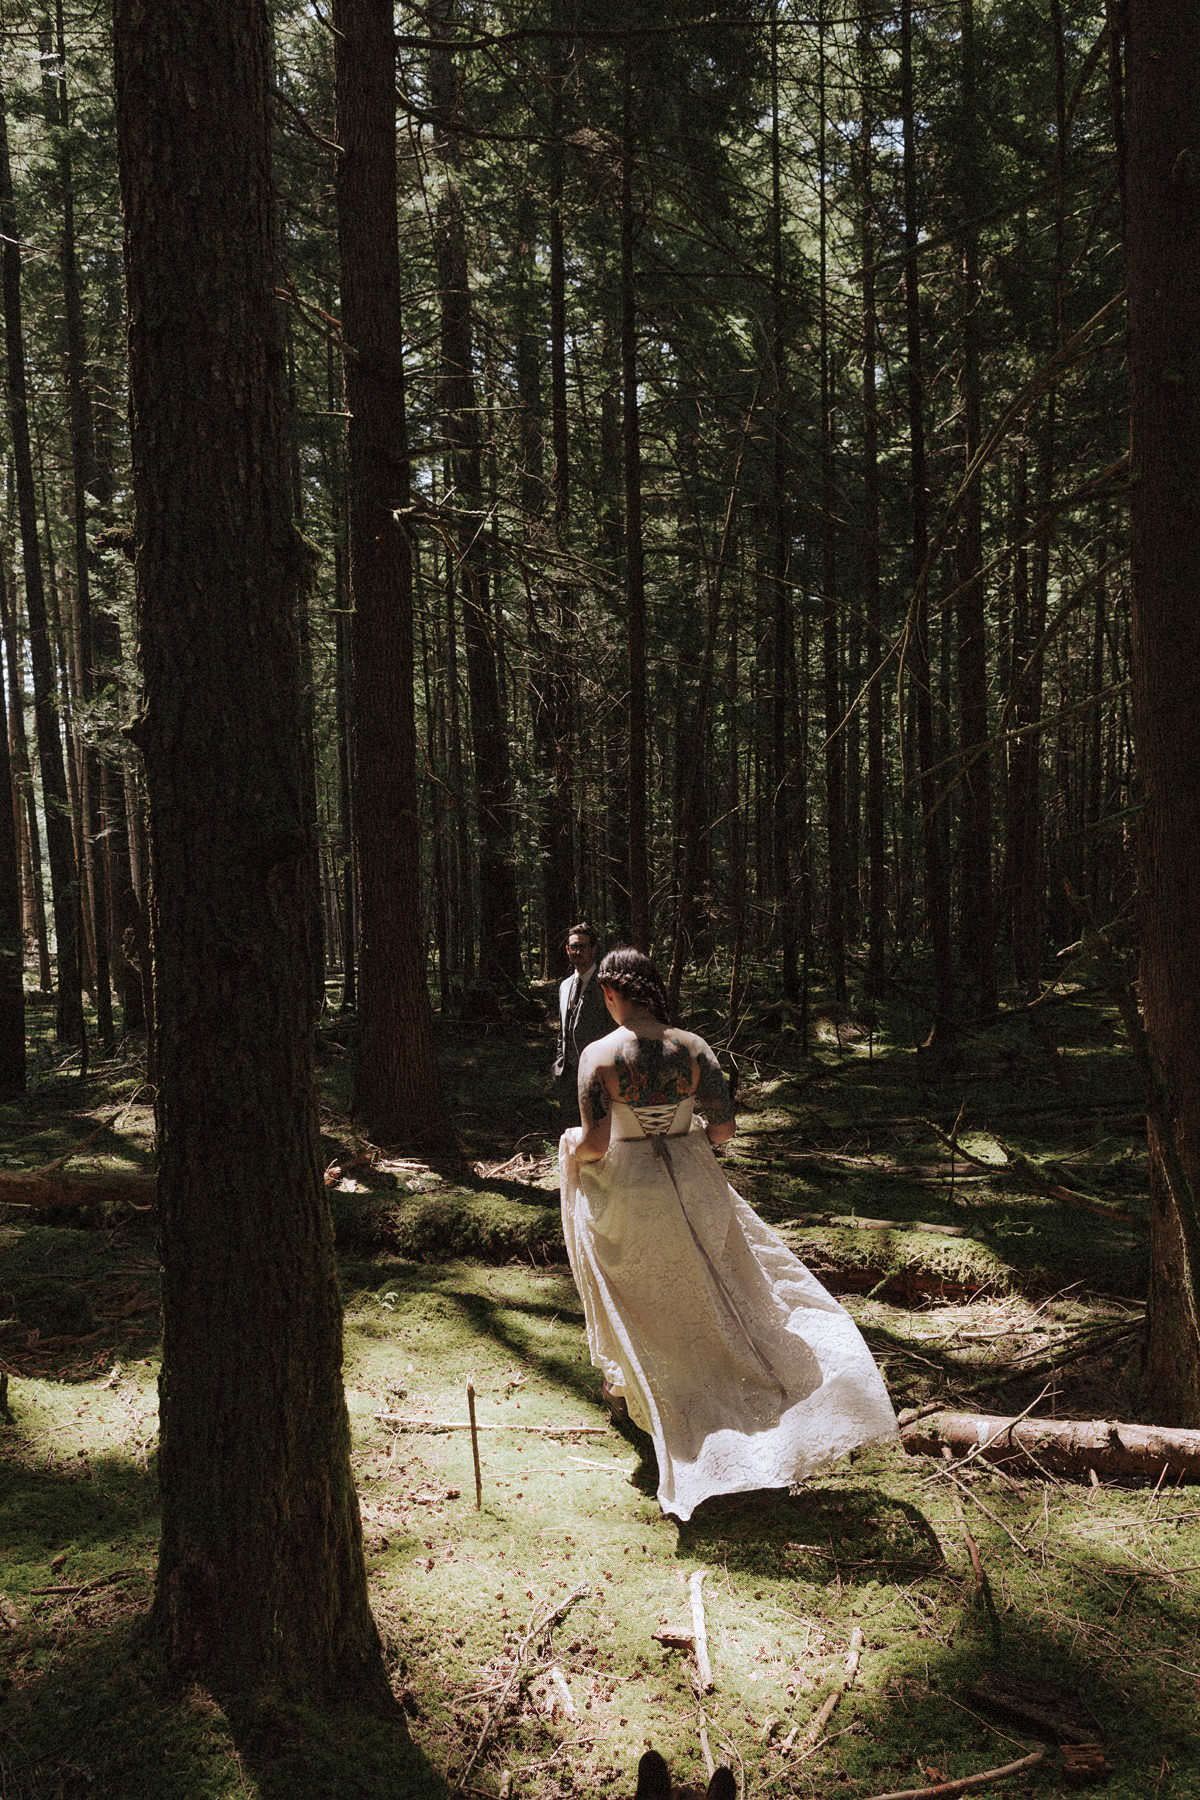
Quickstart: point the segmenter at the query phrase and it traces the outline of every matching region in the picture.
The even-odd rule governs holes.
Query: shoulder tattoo
[[[727,1080],[712,1050],[706,1044],[698,1051],[699,1079],[696,1091],[696,1103],[710,1125],[724,1124],[733,1120],[735,1115]]]

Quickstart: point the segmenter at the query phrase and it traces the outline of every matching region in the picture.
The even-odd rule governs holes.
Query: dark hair
[[[577,934],[586,935],[594,947],[598,941],[597,933],[588,921],[582,921],[570,926],[567,932],[565,941],[569,942],[570,938]]]
[[[661,1023],[668,1024],[668,1007],[665,987],[651,959],[635,948],[621,947],[609,951],[601,961],[596,978],[601,986],[610,986],[619,994],[643,1005]]]

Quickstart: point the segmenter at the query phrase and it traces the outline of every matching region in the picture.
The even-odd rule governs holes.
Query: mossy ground
[[[701,1774],[701,1732],[753,1795],[864,1797],[935,1784],[1017,1761],[1038,1739],[1027,1723],[1000,1716],[976,1691],[990,1670],[1032,1680],[1058,1715],[1104,1742],[1113,1800],[1200,1795],[1192,1722],[1199,1669],[1200,1503],[1193,1489],[1009,1478],[973,1464],[955,1472],[894,1450],[865,1452],[796,1492],[712,1502],[682,1527],[656,1506],[652,1454],[604,1414],[558,1229],[544,1038],[444,1027],[441,1048],[470,1171],[453,1179],[385,1155],[358,1167],[332,1194],[346,1305],[346,1379],[373,1601],[410,1734],[361,1718],[229,1718],[204,1691],[170,1692],[139,1630],[152,1586],[157,1528],[154,1474],[157,1276],[151,1220],[134,1214],[37,1220],[12,1208],[0,1225],[0,1339],[11,1415],[3,1430],[0,1793],[8,1800],[86,1793],[126,1797],[446,1795],[458,1789],[539,1799],[631,1790],[638,1754],[649,1740],[689,1779]],[[1150,1417],[1138,1393],[1136,1321],[1145,1285],[1145,1199],[1135,1083],[1104,1013],[1064,997],[1056,1060],[1017,1021],[966,1048],[962,1068],[937,1087],[921,1086],[915,1056],[896,1039],[826,1022],[805,1059],[786,1036],[752,1038],[741,1055],[743,1126],[727,1159],[731,1178],[844,1298],[868,1336],[899,1406],[932,1402],[1077,1416]],[[85,1085],[47,1060],[23,1106],[4,1109],[9,1166],[37,1167],[77,1146],[99,1166],[145,1166],[150,1119],[133,1060],[97,1065]],[[715,1688],[697,1697],[690,1658],[653,1635],[690,1622],[688,1580],[700,1568]],[[1068,1791],[1055,1750],[994,1791],[1035,1797]],[[813,1746],[804,1734],[843,1671],[856,1628],[864,1638],[855,1678]],[[340,1111],[341,1062],[330,1055],[325,1126],[332,1146],[352,1143]],[[468,1419],[467,1384],[475,1393],[481,1458],[478,1507]]]

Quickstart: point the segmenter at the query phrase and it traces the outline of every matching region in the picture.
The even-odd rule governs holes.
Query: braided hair
[[[643,1006],[662,1024],[669,1024],[667,997],[663,982],[650,958],[633,947],[621,947],[609,951],[602,960],[597,971],[597,980],[601,986],[609,986],[624,997]]]

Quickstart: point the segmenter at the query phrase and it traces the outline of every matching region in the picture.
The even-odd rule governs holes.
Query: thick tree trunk
[[[1141,990],[1144,1021],[1157,1091],[1151,1102],[1152,1268],[1147,1382],[1157,1416],[1169,1423],[1200,1425],[1200,1289],[1198,1197],[1200,1184],[1200,860],[1200,521],[1200,159],[1195,136],[1195,99],[1200,83],[1200,13],[1164,0],[1129,0],[1127,49],[1128,89],[1127,247],[1133,460],[1134,710],[1142,813],[1139,860],[1142,943]]]
[[[337,199],[348,438],[347,463],[354,755],[354,814],[360,882],[359,1044],[352,1104],[375,1141],[436,1147],[452,1140],[438,1072],[425,970],[414,708],[413,577],[400,274],[397,237],[393,10],[381,0],[347,0],[335,10],[338,160]]]
[[[171,1666],[221,1693],[281,1691],[319,1702],[344,1693],[382,1706],[391,1699],[368,1601],[341,1370],[341,1308],[319,1160],[312,1055],[313,945],[296,614],[303,558],[289,512],[268,119],[271,44],[262,0],[179,0],[169,10],[118,0],[114,10],[119,157],[126,238],[137,564],[145,709],[135,733],[144,753],[150,807],[164,1340],[160,1395],[161,1546],[154,1613]]]

